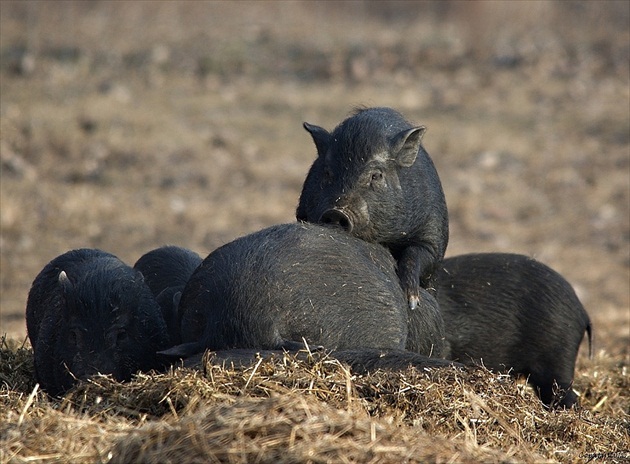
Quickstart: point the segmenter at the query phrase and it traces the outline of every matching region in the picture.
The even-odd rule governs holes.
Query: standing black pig
[[[445,259],[438,276],[438,299],[450,348],[450,359],[469,364],[481,362],[492,370],[506,370],[527,376],[544,403],[549,406],[572,407],[578,398],[571,388],[578,349],[586,331],[591,343],[591,324],[588,316],[570,284],[557,272],[545,265],[523,255],[500,253],[483,253],[457,256]],[[554,382],[558,388],[554,393]]]
[[[356,237],[388,247],[397,261],[400,281],[412,310],[418,304],[421,287],[434,292],[435,273],[444,255],[448,241],[448,214],[443,190],[434,164],[420,143],[426,127],[412,125],[397,112],[389,108],[371,108],[358,110],[336,127],[332,133],[318,126],[304,123],[305,129],[311,134],[317,149],[318,156],[307,175],[296,212],[298,221],[337,224]]]
[[[402,350],[407,347],[422,355],[441,356],[444,349],[444,336],[441,317],[436,300],[422,289],[421,310],[413,311],[424,319],[415,323],[422,329],[417,330],[412,343],[407,343],[410,311],[395,272],[395,261],[384,247],[358,239],[336,228],[304,223],[295,223],[275,226],[238,239],[219,248],[210,254],[190,277],[182,295],[179,308],[183,343],[166,354],[185,357],[208,349],[217,350],[240,348],[296,350],[303,347],[303,338],[312,346],[322,346],[331,350],[376,349]]]
[[[95,373],[110,374],[119,381],[129,380],[134,372],[160,368],[162,364],[156,352],[169,346],[168,333],[158,305],[139,272],[134,270],[109,253],[92,249],[80,249],[67,252],[51,261],[36,277],[28,296],[26,311],[26,319],[28,334],[33,347],[36,378],[44,390],[54,396],[60,395],[72,386],[75,379],[83,379]]]
[[[186,283],[193,272],[202,261],[201,257],[196,253],[188,249],[176,246],[164,246],[145,253],[134,265],[134,268],[142,273],[146,282],[161,308],[169,333],[171,341],[173,345],[180,343],[180,335],[178,315],[178,306],[180,297]]]

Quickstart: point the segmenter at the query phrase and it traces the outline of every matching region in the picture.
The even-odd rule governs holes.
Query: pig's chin
[[[374,243],[379,242],[378,238],[374,232],[374,228],[370,227],[369,217],[367,222],[355,222],[351,235],[355,237],[365,241]]]
[[[376,243],[381,241],[377,233],[376,234],[377,228],[375,228],[367,206],[366,205],[358,211],[347,209],[343,209],[343,211],[348,217],[352,224],[352,228],[350,234],[355,237],[368,242]]]
[[[375,236],[375,234],[368,230],[364,231],[356,231],[353,235],[358,238],[367,242],[374,243],[379,243],[381,242],[377,236]]]

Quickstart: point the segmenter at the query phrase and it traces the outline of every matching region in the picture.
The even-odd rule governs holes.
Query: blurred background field
[[[429,127],[423,143],[438,167],[450,210],[451,236],[447,255],[481,251],[511,251],[530,255],[560,271],[574,286],[594,322],[595,361],[587,361],[584,348],[578,362],[577,390],[600,361],[627,379],[630,342],[630,5],[627,1],[409,2],[204,2],[1,1],[0,8],[0,332],[21,343],[25,338],[24,309],[30,283],[49,260],[74,247],[96,247],[114,253],[131,265],[145,251],[167,243],[188,247],[203,255],[231,239],[276,223],[293,221],[301,185],[316,151],[302,124],[304,120],[331,129],[357,105],[392,106],[417,123]]]
[[[2,2],[1,9],[1,312],[2,332],[24,338],[23,312],[28,289],[37,272],[52,258],[74,247],[100,247],[132,264],[144,251],[168,243],[189,247],[203,255],[233,238],[279,222],[292,221],[301,185],[316,150],[300,124],[306,120],[331,129],[357,105],[381,105],[399,108],[410,120],[429,127],[424,143],[438,167],[447,197],[451,223],[449,254],[494,250],[518,252],[533,256],[559,270],[572,282],[596,323],[597,344],[627,340],[630,299],[630,196],[629,37],[628,2],[103,2]]]

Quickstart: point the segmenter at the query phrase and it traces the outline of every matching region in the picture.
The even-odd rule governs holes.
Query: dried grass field
[[[27,2],[2,0],[0,10],[0,462],[574,462],[630,462],[630,6],[627,1],[505,2],[133,2]],[[248,367],[219,366],[206,359],[200,369],[176,368],[165,374],[142,374],[126,385],[102,376],[78,385],[61,400],[52,400],[36,388],[23,315],[32,280],[48,261],[71,248],[93,247],[112,252],[131,265],[142,253],[164,244],[179,244],[204,255],[234,238],[276,223],[292,222],[301,186],[316,150],[301,124],[305,120],[331,129],[357,105],[396,107],[412,121],[429,127],[423,143],[438,168],[448,202],[451,234],[447,255],[484,251],[511,251],[532,256],[562,273],[573,285],[594,323],[594,357],[589,359],[585,342],[578,358],[574,385],[582,405],[573,411],[546,411],[523,381],[481,369],[383,372],[355,376],[341,363],[321,355],[267,359]]]

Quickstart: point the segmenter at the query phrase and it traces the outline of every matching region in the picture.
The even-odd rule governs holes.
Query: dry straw
[[[576,386],[582,394],[582,408],[574,411],[547,411],[523,382],[479,368],[466,371],[454,368],[376,372],[366,375],[353,375],[345,365],[325,354],[279,355],[256,359],[245,367],[231,365],[210,355],[202,360],[198,369],[178,367],[165,374],[141,374],[125,385],[101,375],[79,385],[60,400],[52,401],[33,384],[31,349],[10,346],[3,340],[0,363],[3,386],[0,392],[0,462],[144,462],[148,463],[215,462],[241,463],[356,462],[584,462],[591,458],[606,462],[626,462],[630,456],[628,377],[626,367],[602,355],[577,374]]]

